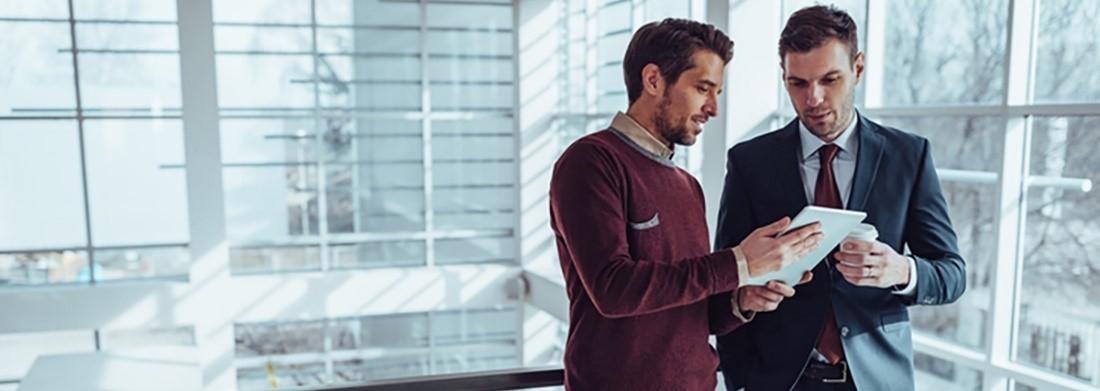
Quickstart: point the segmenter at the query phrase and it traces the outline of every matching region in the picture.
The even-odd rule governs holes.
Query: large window
[[[1100,27],[1093,21],[1100,16],[1100,6],[1096,2],[1077,0],[1040,0],[1038,4],[1038,19],[1037,44],[1035,62],[1035,102],[1040,103],[1065,103],[1082,102],[1095,103],[1100,102],[1100,75],[1088,65],[1097,63],[1100,59],[1097,49],[1097,38],[1100,34]]]
[[[1097,299],[1097,288],[1100,284],[1100,258],[1096,255],[1100,247],[1100,204],[1095,194],[1081,191],[1082,177],[1096,183],[1100,182],[1100,158],[1095,155],[1095,146],[1100,144],[1100,117],[1034,117],[1028,161],[1032,184],[1027,191],[1020,291],[1020,310],[1016,351],[1018,361],[1044,368],[1095,384],[1100,384],[1100,303]]]
[[[214,10],[227,228],[233,273],[411,266],[464,263],[513,263],[514,192],[513,129],[514,75],[512,9],[511,2],[333,1],[314,2],[214,1]]]
[[[30,285],[186,276],[189,264],[187,245],[189,241],[180,109],[179,63],[175,4],[171,1],[118,1],[107,4],[83,0],[67,1],[6,2],[0,11],[0,97],[0,220],[0,285]]]
[[[869,67],[882,67],[881,101],[884,106],[991,104],[998,104],[1003,100],[1005,85],[1004,71],[1007,30],[1007,2],[1000,0],[971,0],[956,2],[909,0],[886,0],[883,52],[872,57],[883,59],[882,63],[869,62]]]

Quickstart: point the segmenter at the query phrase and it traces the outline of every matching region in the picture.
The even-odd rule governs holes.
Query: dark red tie
[[[835,179],[832,163],[840,148],[832,144],[827,144],[818,149],[818,153],[820,160],[820,166],[815,187],[814,200],[814,205],[825,207],[842,209],[843,205]],[[830,363],[834,364],[845,358],[830,298],[827,302],[825,323],[816,348]]]

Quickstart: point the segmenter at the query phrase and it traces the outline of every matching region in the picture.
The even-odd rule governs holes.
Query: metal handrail
[[[564,384],[564,370],[560,367],[535,367],[493,371],[471,372],[456,374],[438,375],[409,378],[346,384],[321,387],[295,388],[294,390],[309,391],[420,391],[447,391],[476,390],[483,391],[524,389],[541,387],[560,386]]]

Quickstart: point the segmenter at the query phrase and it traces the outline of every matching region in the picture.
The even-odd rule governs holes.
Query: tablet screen
[[[822,239],[818,248],[810,252],[804,257],[781,270],[759,276],[749,278],[746,284],[751,285],[763,285],[772,280],[778,280],[788,285],[793,286],[799,282],[805,271],[811,270],[833,250],[866,216],[866,212],[820,207],[811,205],[804,208],[792,221],[788,228],[782,232],[780,236],[806,225],[816,222],[821,222]]]

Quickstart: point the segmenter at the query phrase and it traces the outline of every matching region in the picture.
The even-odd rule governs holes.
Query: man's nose
[[[712,117],[716,117],[719,113],[719,109],[717,101],[717,95],[710,95],[708,98],[706,103],[703,108],[704,113]]]
[[[806,103],[808,107],[815,107],[819,105],[824,101],[825,89],[820,86],[814,84],[809,87]]]

